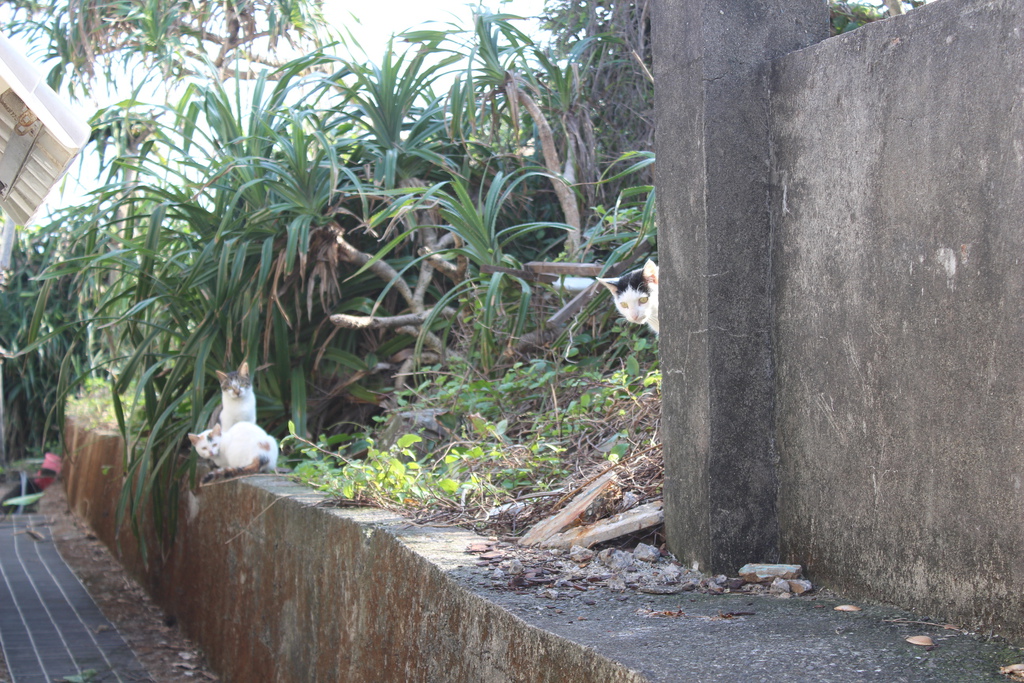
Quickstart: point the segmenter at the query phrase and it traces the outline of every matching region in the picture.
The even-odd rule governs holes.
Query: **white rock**
[[[578,545],[573,545],[569,552],[569,559],[579,564],[589,561],[595,556],[595,552],[591,550]]]
[[[641,543],[634,550],[633,555],[635,559],[644,562],[653,563],[658,561],[661,555],[659,550],[656,547]]]
[[[603,564],[612,570],[618,572],[630,568],[635,564],[633,554],[615,549],[608,549],[601,551],[598,555],[598,560]]]
[[[739,572],[740,577],[751,583],[768,582],[777,577],[785,579],[798,579],[803,571],[801,565],[774,564],[747,564],[742,567]]]

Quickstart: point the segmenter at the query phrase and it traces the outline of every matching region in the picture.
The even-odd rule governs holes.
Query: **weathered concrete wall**
[[[153,547],[146,567],[129,532],[117,539],[112,521],[118,492],[106,490],[104,468],[117,466],[123,449],[119,437],[89,435],[68,425],[65,451],[76,455],[68,489],[70,505],[90,522],[100,537],[201,646],[225,682],[334,683],[338,681],[491,683],[517,681],[641,683],[647,679],[583,646],[527,624],[504,609],[460,586],[447,572],[468,559],[462,552],[473,535],[457,530],[416,529],[382,512],[336,510],[317,506],[323,497],[304,487],[271,476],[205,487],[200,495],[183,501],[177,541],[163,554]]]
[[[1018,0],[944,0],[778,60],[772,81],[773,213],[775,228],[777,402],[782,556],[805,565],[817,582],[1024,639],[1024,364],[1024,6]]]
[[[858,596],[879,599],[1024,641],[1024,442],[1021,431],[1024,402],[1024,88],[1024,5],[1017,0],[940,0],[908,13],[814,45],[825,25],[806,27],[821,14],[798,0],[745,1],[665,0],[656,4],[657,168],[662,295],[667,528],[675,553],[714,571],[733,572],[741,562],[775,559],[803,564],[814,580]]]
[[[656,126],[659,246],[664,329],[659,342],[666,378],[663,386],[666,528],[672,550],[688,564],[696,562],[705,570],[734,573],[747,561],[776,561],[779,553],[777,454],[774,442],[771,293],[771,227],[769,209],[768,60],[827,37],[828,7],[820,0],[660,0],[654,3]]]

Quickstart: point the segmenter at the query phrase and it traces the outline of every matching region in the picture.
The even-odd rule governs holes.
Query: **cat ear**
[[[597,282],[603,285],[614,295],[618,293],[617,279],[601,278],[596,278]]]
[[[652,260],[648,259],[643,268],[643,276],[648,283],[658,285],[658,265]]]
[[[201,439],[202,437],[199,435],[190,433],[189,432],[188,437],[193,446],[197,444]]]
[[[243,361],[238,370],[239,375],[248,376],[249,374],[249,367],[247,361]]]
[[[210,435],[213,437],[217,437],[221,436],[222,429],[221,424],[217,423],[210,431]]]
[[[216,370],[215,373],[221,383],[227,379],[227,374],[219,370]]]

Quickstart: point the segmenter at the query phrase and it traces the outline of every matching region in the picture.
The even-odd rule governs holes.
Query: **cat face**
[[[641,324],[648,322],[653,318],[657,319],[658,266],[649,259],[643,268],[628,273],[618,278],[598,278],[599,282],[609,289],[612,294],[617,310],[630,322]]]
[[[188,433],[189,440],[195,448],[200,457],[211,460],[215,460],[219,454],[219,450],[221,438],[221,428],[219,424],[210,429],[208,429],[198,434]]]
[[[220,382],[222,392],[239,399],[251,386],[251,378],[247,361],[243,361],[238,370],[228,373],[217,370],[216,374]]]

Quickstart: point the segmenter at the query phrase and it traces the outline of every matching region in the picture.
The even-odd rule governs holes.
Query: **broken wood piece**
[[[361,316],[345,314],[334,314],[330,316],[330,322],[339,327],[350,329],[392,329],[409,325],[422,325],[431,314],[432,309],[418,313],[412,313],[393,316]],[[456,310],[449,308],[445,308],[438,314],[442,317],[448,319],[454,317]]]
[[[566,529],[576,523],[588,508],[613,482],[614,472],[610,471],[596,480],[567,505],[555,514],[543,520],[535,525],[520,539],[519,544],[524,546],[537,545],[554,535]]]
[[[559,279],[552,275],[539,274],[533,271],[517,269],[501,266],[488,265],[486,264],[480,267],[481,273],[492,274],[498,272],[511,275],[529,281],[551,284],[555,282]]]
[[[554,535],[541,542],[540,546],[545,548],[570,549],[574,544],[585,548],[654,526],[664,521],[663,501],[655,501],[585,526],[576,527]]]
[[[525,268],[536,273],[541,273],[553,275],[567,275],[587,277],[595,277],[601,274],[603,268],[602,264],[586,263],[544,262],[539,262],[533,261],[525,264]]]

